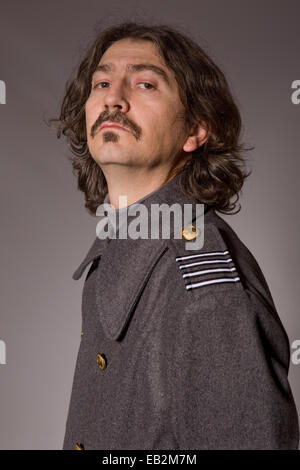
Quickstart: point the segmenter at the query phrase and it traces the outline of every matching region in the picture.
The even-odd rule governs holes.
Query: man
[[[278,315],[265,279],[255,259],[231,228],[215,211],[230,212],[247,175],[243,168],[242,146],[239,142],[240,116],[222,72],[195,42],[170,27],[125,23],[107,29],[99,34],[80,64],[76,77],[69,82],[60,117],[59,135],[66,134],[74,155],[73,166],[78,175],[78,187],[84,192],[87,208],[93,216],[104,201],[116,214],[123,214],[139,203],[148,211],[157,203],[184,209],[189,203],[193,210],[182,226],[182,238],[176,238],[172,228],[169,238],[119,238],[121,227],[110,224],[110,237],[97,236],[87,255],[73,274],[73,279],[79,279],[90,264],[84,283],[82,305],[82,330],[63,447],[72,449],[297,449],[299,440],[298,418],[288,379],[290,354],[288,338]],[[196,216],[196,204],[204,204],[204,234]],[[203,245],[191,250],[187,242],[195,243],[204,235]],[[100,222],[112,220],[111,215],[100,211]],[[160,222],[159,229],[165,229],[165,222]]]

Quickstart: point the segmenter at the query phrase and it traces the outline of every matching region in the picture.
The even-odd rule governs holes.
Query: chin
[[[141,155],[136,155],[135,153],[131,152],[116,143],[110,142],[103,144],[97,148],[90,149],[90,153],[94,160],[100,165],[118,164],[123,165],[134,166],[138,166],[141,161]]]
[[[116,152],[115,156],[113,153],[106,154],[102,151],[100,155],[99,152],[97,155],[93,156],[93,159],[100,165],[118,164],[121,165],[133,165],[134,161],[130,157],[126,155],[122,156],[120,152]]]

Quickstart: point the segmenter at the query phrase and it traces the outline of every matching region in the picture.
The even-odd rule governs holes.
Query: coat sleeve
[[[205,292],[199,289],[193,293],[180,316],[177,339],[173,346],[173,361],[170,371],[174,431],[180,449],[298,449],[299,439],[299,429],[297,412],[288,380],[290,353],[288,338],[276,311],[272,310],[257,294],[246,290],[238,283],[234,285],[210,286]]]

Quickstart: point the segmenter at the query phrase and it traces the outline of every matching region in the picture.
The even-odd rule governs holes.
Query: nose
[[[125,91],[123,86],[121,82],[114,81],[114,83],[110,85],[105,94],[104,102],[106,109],[112,111],[116,109],[117,108],[123,112],[125,113],[129,110],[129,105],[128,101],[125,96]]]

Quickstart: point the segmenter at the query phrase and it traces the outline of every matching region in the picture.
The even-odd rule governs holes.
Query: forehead
[[[136,58],[138,60],[147,58],[151,58],[153,60],[158,64],[166,66],[165,65],[164,61],[159,52],[157,47],[153,42],[144,40],[129,38],[124,38],[113,43],[105,52],[101,58],[100,64],[109,58],[111,60],[115,60],[119,62],[124,62],[128,59],[132,59]]]

